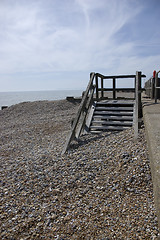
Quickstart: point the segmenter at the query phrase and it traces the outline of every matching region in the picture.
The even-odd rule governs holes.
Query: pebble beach
[[[158,226],[154,202],[152,181],[144,126],[140,129],[137,142],[134,139],[134,133],[132,127],[122,132],[106,132],[99,134],[89,134],[81,136],[78,142],[72,142],[70,149],[65,154],[61,154],[68,134],[71,127],[71,121],[75,117],[79,104],[78,102],[70,102],[66,100],[59,100],[57,101],[46,101],[26,102],[15,105],[0,111],[0,216],[0,239],[5,240],[55,239],[60,240],[83,240],[140,239],[157,239],[158,233]]]

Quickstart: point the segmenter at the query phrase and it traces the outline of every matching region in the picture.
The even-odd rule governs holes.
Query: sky
[[[90,72],[98,72],[105,75],[134,74],[139,71],[146,75],[146,80],[152,76],[153,70],[160,70],[160,0],[0,0],[0,92],[11,91],[29,91],[52,90],[85,90],[88,84]]]

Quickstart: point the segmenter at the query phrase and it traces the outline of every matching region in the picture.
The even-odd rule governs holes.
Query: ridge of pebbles
[[[144,129],[143,127],[139,132],[138,142],[134,142],[133,128],[120,132],[108,132],[97,135],[88,134],[81,137],[79,142],[74,142],[68,152],[64,155],[61,154],[70,126],[71,119],[75,116],[78,107],[78,103],[74,103],[63,100],[59,101],[50,101],[28,102],[15,105],[8,108],[0,112],[0,118],[1,122],[0,131],[0,217],[0,238],[5,240],[8,239],[64,239],[68,240],[73,239],[144,239],[157,239],[158,233],[158,227],[154,204],[153,189]]]

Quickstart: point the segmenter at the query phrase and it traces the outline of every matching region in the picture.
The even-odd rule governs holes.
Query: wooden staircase
[[[93,106],[94,109],[93,114],[92,120],[91,120],[89,129],[91,133],[98,133],[102,131],[120,131],[124,130],[133,125],[133,119],[134,105],[134,101],[130,100],[131,101],[117,100],[108,100],[106,101],[96,102]]]
[[[138,135],[138,121],[142,116],[141,91],[143,90],[141,86],[141,80],[144,75],[137,71],[135,75],[127,75],[109,76],[105,76],[101,74],[92,72],[90,75],[90,79],[85,92],[84,93],[76,116],[74,120],[70,131],[63,149],[62,154],[64,154],[68,149],[72,140],[78,140],[81,135],[88,132],[88,131],[92,132],[111,131],[120,131],[125,129],[133,125],[133,117],[134,119],[134,125],[135,139]],[[115,83],[119,80],[122,81],[129,78],[134,80],[135,84],[134,88],[117,88]],[[124,100],[119,100],[116,94],[120,92],[134,93],[134,98],[127,98],[119,96]],[[113,88],[105,88],[104,80],[109,81],[111,79]],[[113,94],[111,98],[106,94],[111,91]]]

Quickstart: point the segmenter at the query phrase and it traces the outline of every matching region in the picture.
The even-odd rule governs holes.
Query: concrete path
[[[149,149],[149,155],[151,164],[151,168],[153,184],[154,191],[155,205],[156,207],[158,220],[159,228],[160,230],[160,101],[159,99],[156,105],[153,100],[148,99],[144,97],[142,101],[143,105],[143,116],[145,127],[146,133]]]

